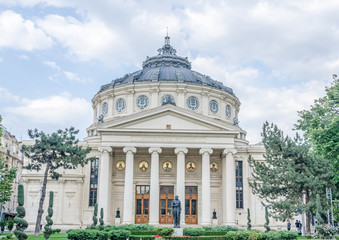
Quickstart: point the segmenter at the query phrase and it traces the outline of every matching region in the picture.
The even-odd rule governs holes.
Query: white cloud
[[[0,59],[0,63],[3,62],[3,58],[1,56]]]
[[[22,103],[15,107],[8,107],[4,109],[4,123],[5,125],[13,128],[15,125],[16,132],[19,132],[22,136],[26,134],[28,128],[35,128],[37,127],[44,131],[51,132],[61,128],[62,129],[66,127],[74,126],[79,129],[81,129],[82,135],[81,137],[85,137],[84,132],[87,127],[91,124],[92,116],[91,103],[82,98],[77,97],[73,97],[68,93],[63,93],[58,95],[54,95],[46,98],[34,99],[26,99],[23,101],[18,96],[14,96],[15,99]],[[14,94],[10,94],[12,98]]]
[[[58,78],[65,78],[72,82],[76,82],[84,84],[90,81],[90,80],[86,78],[82,78],[76,73],[71,72],[62,70],[60,66],[58,66],[55,62],[51,61],[46,61],[43,63],[47,66],[48,66],[57,71],[57,73],[52,76],[49,76],[49,78],[52,82],[59,83]]]
[[[30,51],[44,49],[51,47],[53,42],[51,38],[44,33],[41,29],[37,28],[33,21],[23,19],[21,15],[16,13],[12,11],[5,11],[0,14],[0,32],[1,36],[0,41],[0,48],[13,48],[13,49]]]
[[[28,60],[29,58],[30,57],[24,54],[21,55],[19,55],[19,58],[24,60]]]

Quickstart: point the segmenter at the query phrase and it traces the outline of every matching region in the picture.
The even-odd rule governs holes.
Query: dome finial
[[[170,37],[168,35],[168,25],[167,27],[167,34],[165,38],[165,44],[170,44]]]

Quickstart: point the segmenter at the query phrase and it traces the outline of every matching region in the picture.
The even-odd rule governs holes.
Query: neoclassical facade
[[[94,203],[98,203],[99,207],[104,209],[104,221],[108,224],[148,223],[154,225],[173,224],[171,202],[177,194],[182,204],[181,225],[199,225],[203,226],[215,224],[224,225],[247,225],[247,207],[251,212],[252,226],[262,226],[264,222],[264,211],[260,199],[253,195],[249,186],[251,179],[250,169],[247,159],[250,154],[258,161],[262,161],[264,150],[263,145],[250,145],[246,139],[246,132],[238,124],[238,114],[240,110],[240,102],[231,89],[205,75],[192,70],[189,60],[177,55],[167,36],[164,45],[155,57],[147,57],[143,64],[143,69],[126,75],[102,86],[92,100],[93,106],[93,124],[87,128],[88,135],[81,144],[93,148],[90,154],[98,159],[85,167],[72,170],[65,170],[59,181],[49,180],[47,191],[55,191],[55,225],[74,227],[91,224]],[[31,222],[35,222],[42,174],[24,170],[21,180],[25,186],[27,219]]]

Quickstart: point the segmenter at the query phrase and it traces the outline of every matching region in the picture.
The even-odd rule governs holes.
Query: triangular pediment
[[[184,109],[171,105],[163,106],[151,109],[111,120],[100,125],[99,129],[107,129],[146,130],[175,130],[182,131],[180,130],[191,131],[239,131],[239,129],[228,122],[215,119]]]

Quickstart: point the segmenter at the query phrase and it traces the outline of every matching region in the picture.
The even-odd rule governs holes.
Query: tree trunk
[[[43,183],[41,193],[41,197],[39,203],[39,207],[38,212],[35,229],[35,236],[38,236],[40,232],[40,225],[42,217],[43,212],[43,205],[45,198],[46,194],[46,190],[47,180],[49,168],[49,164],[47,164],[46,169],[44,175]]]
[[[306,213],[306,235],[310,236],[311,234],[311,219],[310,212],[308,211],[304,213]],[[305,199],[306,204],[308,204],[310,198],[309,193],[310,192],[306,190]]]

